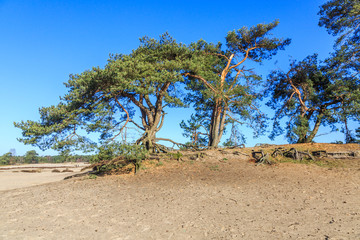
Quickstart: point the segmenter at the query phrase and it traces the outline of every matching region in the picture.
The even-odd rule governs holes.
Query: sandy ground
[[[153,163],[154,167],[143,170],[137,175],[108,176],[91,179],[87,177],[72,179],[24,188],[1,191],[0,204],[0,239],[360,239],[360,170],[359,159],[353,160],[355,164],[348,168],[327,168],[311,165],[284,163],[273,166],[256,166],[242,155],[224,154],[220,158],[210,153],[204,160],[181,162],[172,161],[161,164]]]
[[[58,164],[30,164],[3,166],[0,167],[0,191],[4,190],[8,190],[37,185],[63,180],[65,177],[80,173],[81,169],[89,165],[85,163],[60,163]],[[30,170],[41,171],[36,173],[28,172],[22,172],[25,170],[32,171]],[[66,168],[74,172],[63,172]],[[57,173],[51,171],[57,169],[61,172]]]

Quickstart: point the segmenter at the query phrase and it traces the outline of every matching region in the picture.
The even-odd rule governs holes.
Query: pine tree
[[[255,131],[255,135],[261,134],[264,130],[264,115],[260,112],[256,101],[261,97],[257,91],[261,81],[261,77],[243,64],[250,60],[260,63],[265,59],[269,59],[290,43],[289,39],[280,39],[269,36],[271,31],[280,23],[276,21],[269,24],[259,24],[249,29],[246,27],[229,32],[226,37],[226,47],[223,51],[221,43],[217,44],[206,43],[203,39],[190,45],[193,55],[188,67],[184,75],[187,79],[187,87],[193,92],[188,95],[187,102],[193,103],[198,115],[209,120],[209,147],[217,147],[221,139],[225,129],[226,124],[230,122],[235,122],[239,124],[249,124]]]
[[[267,104],[276,111],[271,139],[280,134],[284,131],[280,123],[280,119],[287,116],[286,132],[286,136],[291,143],[307,143],[312,142],[318,131],[321,125],[329,125],[335,128],[335,124],[341,122],[345,119],[356,118],[359,112],[360,89],[356,78],[347,78],[332,71],[327,64],[320,65],[316,53],[299,62],[293,62],[287,72],[279,71],[273,71],[268,78],[268,87],[265,94],[271,98]]]
[[[352,83],[356,92],[360,83],[359,79],[360,63],[360,0],[331,0],[321,6],[319,12],[320,18],[319,25],[325,27],[329,34],[337,37],[334,46],[335,52],[326,60],[329,70],[331,69],[332,74],[343,77],[347,81],[353,78]],[[345,133],[345,142],[351,142],[355,141],[352,131],[349,129],[348,118],[351,118],[359,121],[358,107],[351,109],[345,106],[343,110],[344,112],[342,121],[344,126],[342,131]],[[354,102],[352,105],[356,105]]]
[[[184,130],[183,136],[191,139],[191,143],[189,143],[193,146],[197,147],[201,146],[205,146],[208,140],[208,133],[206,133],[206,129],[204,121],[202,121],[202,118],[196,115],[192,114],[190,119],[186,123],[183,119],[179,126]]]
[[[142,38],[140,47],[128,55],[119,54],[111,56],[104,69],[97,67],[79,74],[70,76],[70,80],[65,84],[69,91],[57,106],[44,107],[40,109],[40,121],[23,121],[14,125],[23,130],[23,138],[19,139],[23,143],[37,146],[43,149],[52,148],[62,150],[70,147],[83,150],[94,147],[95,143],[85,136],[81,136],[78,132],[81,128],[88,133],[100,133],[100,142],[106,143],[115,140],[128,124],[132,123],[143,132],[142,136],[137,140],[137,144],[143,144],[149,149],[155,149],[156,134],[163,125],[165,117],[165,107],[177,107],[183,105],[176,85],[183,80],[180,70],[182,70],[182,62],[188,51],[185,45],[179,44],[166,33],[161,36],[159,40],[151,39],[147,37]],[[136,108],[140,113],[141,123],[135,122],[134,117]]]

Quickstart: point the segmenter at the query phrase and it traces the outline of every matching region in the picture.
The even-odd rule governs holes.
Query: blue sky
[[[43,106],[57,104],[60,96],[64,95],[67,91],[63,84],[71,73],[80,73],[94,66],[104,66],[110,53],[129,53],[140,44],[138,39],[145,35],[155,38],[167,31],[179,42],[188,43],[202,39],[211,42],[223,41],[227,32],[245,26],[250,26],[260,23],[267,23],[279,18],[280,24],[274,33],[278,37],[292,38],[292,43],[287,49],[276,56],[273,61],[266,62],[263,66],[257,66],[256,70],[265,78],[271,69],[280,68],[286,70],[290,59],[300,59],[317,52],[322,60],[332,51],[333,38],[317,25],[319,6],[325,2],[320,0],[269,0],[247,1],[240,0],[227,2],[213,1],[68,1],[0,0],[0,104],[1,108],[0,127],[0,155],[14,148],[19,156],[34,147],[24,145],[15,139],[21,136],[21,131],[13,126],[14,121],[39,119],[38,109]],[[192,111],[186,110],[178,111],[174,110],[169,111],[164,127],[157,136],[162,137],[171,137],[177,141],[184,142],[187,140],[181,136],[180,121],[189,117]],[[252,139],[251,131],[244,128],[244,132],[247,137],[247,145],[251,146],[258,142],[270,142],[266,136],[259,139]],[[343,140],[342,133],[333,133],[316,139],[320,142],[329,142],[335,139]],[[281,136],[273,143],[286,143],[285,139]],[[36,149],[41,155],[55,153],[52,151],[42,152]],[[321,133],[329,132],[326,128]],[[276,59],[278,65],[274,65]]]

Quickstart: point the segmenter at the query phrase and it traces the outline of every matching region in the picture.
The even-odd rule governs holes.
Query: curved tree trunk
[[[158,91],[156,97],[156,104],[151,103],[149,96],[145,95],[140,95],[138,100],[133,97],[131,100],[139,107],[141,112],[142,128],[140,127],[144,132],[142,136],[136,141],[136,144],[143,144],[147,150],[154,151],[155,144],[156,134],[161,128],[163,126],[165,114],[163,111],[163,104],[164,96],[167,90],[170,85],[170,82],[166,82]]]
[[[316,135],[318,131],[321,124],[322,119],[323,115],[322,114],[318,114],[313,130],[311,131],[309,135],[305,134],[307,135],[298,139],[297,143],[311,143]]]
[[[148,150],[153,151],[154,149],[156,134],[161,128],[163,124],[165,115],[162,111],[159,110],[154,114],[153,121],[149,121],[146,119],[142,119],[143,125],[145,130],[143,134],[136,142],[138,144],[143,144],[146,148]]]

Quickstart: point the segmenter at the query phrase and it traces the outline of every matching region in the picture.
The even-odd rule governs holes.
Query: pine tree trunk
[[[314,128],[313,129],[310,134],[306,139],[305,143],[309,143],[312,142],[318,131],[322,120],[323,115],[321,114],[320,113],[317,117]]]
[[[216,101],[213,111],[212,116],[210,128],[209,147],[212,148],[217,148],[223,134],[224,127],[225,121],[225,111],[219,103],[219,101]]]
[[[145,131],[141,138],[140,138],[135,142],[138,144],[143,144],[147,150],[152,151],[154,151],[156,137],[156,133],[161,129],[164,119],[164,114],[162,113],[162,109],[158,109],[152,118],[154,120],[150,121],[146,121],[146,119],[142,119],[143,125],[145,129]]]
[[[145,135],[143,140],[142,141],[142,142],[147,150],[153,151],[154,150],[154,146],[156,135],[156,131],[152,130],[154,129],[150,129],[146,131],[144,135]]]

